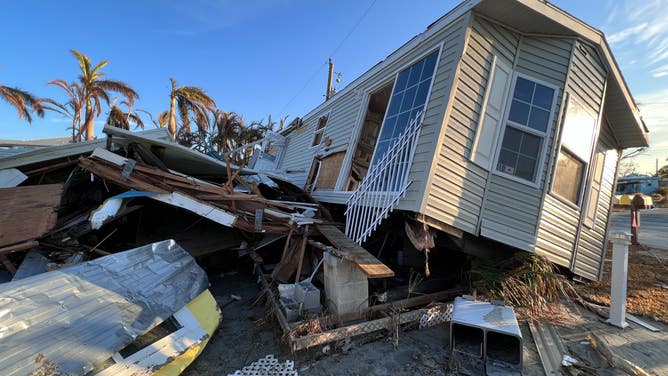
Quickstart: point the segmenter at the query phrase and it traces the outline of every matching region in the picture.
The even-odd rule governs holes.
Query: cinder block
[[[362,280],[367,280],[366,275],[358,268],[356,264],[350,261],[339,258],[328,253],[326,253],[324,265],[325,279],[334,284],[342,284],[354,282],[358,282]]]
[[[358,282],[331,286],[331,288],[328,295],[327,294],[328,299],[335,301],[349,301],[354,300],[359,301],[368,300],[368,281],[364,281]]]
[[[324,268],[325,296],[328,308],[335,313],[340,314],[358,311],[368,307],[368,280],[365,274],[354,263],[347,260],[343,260],[326,252],[325,257]]]
[[[297,302],[302,303],[305,310],[313,312],[320,312],[320,290],[314,286],[311,282],[304,281],[298,283],[295,288],[295,295]]]

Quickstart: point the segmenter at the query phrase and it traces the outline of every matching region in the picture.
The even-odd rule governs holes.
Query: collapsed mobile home
[[[346,234],[362,245],[391,213],[401,213],[436,230],[466,253],[495,252],[496,245],[538,254],[584,278],[596,280],[601,277],[612,197],[621,151],[626,148],[648,146],[648,132],[602,32],[546,2],[534,0],[468,0],[455,8],[330,98],[280,132],[284,138],[273,162],[266,166],[284,174],[295,184],[306,188],[322,203],[345,205]]]

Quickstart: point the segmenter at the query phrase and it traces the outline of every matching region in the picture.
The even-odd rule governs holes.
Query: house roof
[[[624,148],[649,146],[649,131],[641,118],[636,104],[602,31],[596,29],[561,9],[545,1],[533,0],[483,0],[478,2],[474,7],[475,11],[509,26],[522,33],[571,37],[579,38],[594,46],[597,50],[609,73],[609,78],[606,93],[604,113],[615,134],[620,146]]]
[[[19,167],[52,160],[90,153],[97,147],[104,147],[106,143],[106,138],[99,139],[75,143],[70,143],[47,147],[33,147],[33,149],[24,150],[28,148],[6,149],[0,154],[0,169]],[[134,133],[146,138],[167,140],[171,140],[171,136],[167,130],[163,128],[153,129]],[[21,151],[17,153],[12,153],[12,151]]]
[[[338,92],[334,98],[343,96],[350,92],[360,84],[400,58],[419,45],[428,40],[441,30],[463,15],[472,10],[507,25],[524,34],[534,34],[580,38],[592,44],[597,50],[610,73],[610,78],[606,93],[605,115],[614,132],[620,146],[624,148],[649,146],[648,130],[640,117],[638,109],[611,51],[603,33],[557,7],[542,0],[465,0],[433,23],[423,32],[417,35]],[[307,118],[322,111],[332,100],[322,103],[303,117]],[[289,133],[290,129],[286,129],[283,134]]]

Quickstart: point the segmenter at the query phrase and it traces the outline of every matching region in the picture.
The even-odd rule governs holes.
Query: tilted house
[[[392,210],[408,212],[420,221],[444,232],[469,239],[487,238],[522,250],[541,254],[581,276],[594,280],[600,277],[615,178],[622,148],[648,146],[648,132],[602,33],[549,3],[535,0],[466,0],[360,77],[282,132],[286,140],[275,166],[297,184],[306,186],[319,201],[347,205],[346,232],[354,241],[363,242]]]

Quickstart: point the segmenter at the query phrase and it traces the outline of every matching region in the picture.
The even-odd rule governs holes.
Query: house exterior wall
[[[589,228],[585,226],[581,227],[575,254],[573,258],[572,269],[574,273],[592,280],[600,279],[604,260],[610,211],[614,194],[615,180],[620,153],[617,148],[611,131],[605,120],[598,141],[598,145],[601,149],[606,151],[600,188],[599,197],[597,201],[596,216],[593,226]]]
[[[608,200],[601,199],[598,203],[608,203],[599,207],[593,231],[581,226],[585,198],[580,205],[573,205],[565,202],[548,189],[540,218],[536,244],[536,253],[544,255],[557,264],[576,270],[578,274],[593,279],[598,279],[598,272],[603,254],[603,242],[608,219],[609,200],[611,199],[612,189],[610,179],[614,180],[614,174],[616,170],[616,158],[606,157],[600,196]],[[569,94],[595,114],[600,114],[602,109],[607,73],[595,51],[586,44],[576,41],[574,45],[569,77],[566,87]],[[609,127],[602,127],[599,139],[595,141],[595,145],[601,144],[608,151],[614,147]],[[575,268],[574,252],[577,243],[577,250],[582,251]],[[551,163],[549,178],[553,178],[555,164]],[[585,184],[591,184],[591,177],[587,176]],[[590,168],[592,163],[588,160]]]
[[[485,93],[495,55],[497,61],[512,68],[516,71],[557,86],[557,103],[552,122],[552,131],[547,138],[545,150],[551,150],[555,137],[555,130],[569,65],[572,43],[569,39],[526,37],[480,17],[475,17],[471,24],[465,50],[458,73],[456,90],[450,106],[446,113],[446,130],[436,157],[434,170],[423,204],[424,214],[473,234],[479,234],[528,251],[534,251],[536,228],[538,221],[548,165],[550,157],[544,158],[542,172],[537,186],[527,185],[494,173],[494,166],[488,171],[471,162],[471,151],[480,119]]]
[[[303,186],[306,182],[313,158],[317,153],[327,154],[344,150],[353,153],[358,136],[358,132],[367,107],[368,95],[392,81],[397,73],[428,52],[443,46],[425,111],[425,116],[408,179],[413,181],[404,198],[399,202],[398,209],[418,212],[437,142],[436,139],[440,131],[444,113],[453,79],[463,46],[464,37],[469,19],[469,13],[459,18],[424,42],[419,44],[411,51],[342,95],[336,96],[320,109],[305,116],[303,120],[303,129],[297,129],[286,135],[287,143],[283,158],[279,161],[278,170],[286,171],[289,179],[297,185]],[[333,142],[328,148],[311,147],[318,117],[330,112],[327,125],[324,131],[323,139],[330,138]],[[348,170],[340,172],[347,175]]]

